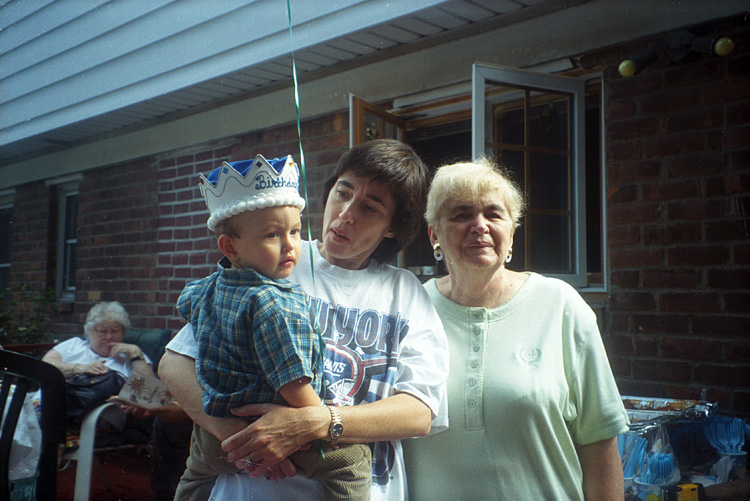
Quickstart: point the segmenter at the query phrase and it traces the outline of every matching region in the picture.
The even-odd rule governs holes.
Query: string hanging
[[[287,0],[287,7],[289,31],[291,48],[292,71],[297,131],[300,156],[300,165],[303,194],[307,207],[310,207],[307,187],[305,161],[301,137],[300,105],[299,102],[299,89],[295,59],[290,0]],[[313,242],[310,224],[310,219],[308,216],[307,221],[308,247],[310,264],[310,269],[313,286],[313,293],[317,290],[316,286],[314,266]],[[326,349],[326,345],[321,333],[319,323],[316,319],[314,326],[318,336],[318,340],[321,356],[325,357]],[[327,396],[327,385],[325,374],[323,374],[322,382],[323,394]],[[325,454],[321,446],[320,453],[325,460]],[[310,294],[311,300],[315,300],[315,294]]]

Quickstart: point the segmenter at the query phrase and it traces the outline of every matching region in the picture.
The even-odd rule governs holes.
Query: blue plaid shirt
[[[206,278],[188,284],[178,299],[177,310],[192,326],[199,349],[197,364],[198,380],[204,390],[202,404],[208,415],[219,417],[233,417],[229,409],[250,403],[286,403],[277,391],[284,385],[303,377],[311,378],[313,388],[320,396],[324,367],[317,336],[311,327],[307,298],[300,288],[285,280],[270,280],[250,268],[238,269],[230,268],[227,258],[220,260],[217,272]]]

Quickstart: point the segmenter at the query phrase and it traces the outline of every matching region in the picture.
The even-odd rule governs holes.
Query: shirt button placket
[[[485,346],[485,336],[487,316],[485,310],[477,309],[470,314],[470,332],[467,377],[465,387],[465,409],[467,429],[472,430],[483,430],[482,384],[483,376],[483,363]]]

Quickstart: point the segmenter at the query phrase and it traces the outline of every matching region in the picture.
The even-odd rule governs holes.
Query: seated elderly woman
[[[531,272],[514,272],[504,266],[511,260],[514,233],[519,224],[523,206],[522,194],[502,171],[487,160],[444,166],[437,171],[428,195],[426,214],[429,236],[437,260],[444,259],[449,274],[424,284],[448,335],[450,354],[448,389],[450,427],[447,431],[404,443],[410,499],[545,499],[566,500],[623,498],[622,469],[617,446],[617,435],[628,429],[628,421],[604,349],[594,313],[575,290],[566,283]]]
[[[55,366],[68,378],[81,373],[96,374],[103,374],[113,369],[127,378],[134,369],[142,373],[153,375],[150,361],[137,345],[122,342],[126,332],[130,325],[128,314],[120,302],[100,302],[90,310],[85,321],[84,330],[85,339],[76,337],[61,342],[44,355],[43,360]]]

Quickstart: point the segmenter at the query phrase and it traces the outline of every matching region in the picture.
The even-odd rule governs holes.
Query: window
[[[371,135],[402,138],[393,132],[405,126],[405,141],[414,147],[428,166],[433,170],[443,164],[488,155],[508,170],[524,191],[529,207],[514,238],[514,257],[508,268],[516,270],[530,270],[565,280],[578,288],[600,289],[604,287],[606,236],[603,227],[605,218],[604,175],[602,153],[602,101],[600,77],[577,78],[485,65],[475,65],[473,85],[458,85],[438,95],[414,96],[395,99],[391,113],[355,98],[350,103],[353,137],[352,145],[367,140]],[[446,273],[443,263],[435,263],[425,229],[401,255],[398,264],[407,267],[423,279]]]
[[[3,235],[0,239],[0,291],[7,289],[10,284],[11,250],[12,235],[13,201],[13,191],[8,191],[0,193],[0,235]]]
[[[600,104],[598,87],[589,87],[591,97],[587,100],[586,81],[582,79],[483,65],[474,65],[473,96],[473,157],[487,155],[507,168],[524,192],[527,202],[527,211],[522,224],[514,238],[514,258],[510,266],[514,269],[527,269],[564,279],[578,288],[602,282],[603,266],[602,252],[603,246],[601,191],[600,130]],[[593,121],[587,129],[586,123],[587,115]]]
[[[58,299],[67,300],[73,300],[76,287],[75,277],[76,273],[77,228],[78,208],[78,184],[81,176],[72,176],[74,177],[47,183],[56,188],[57,202],[57,221],[56,228],[57,232],[56,245],[56,284]]]

